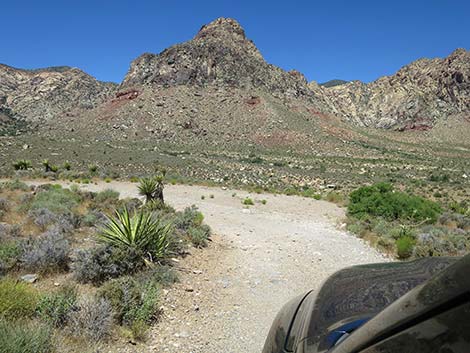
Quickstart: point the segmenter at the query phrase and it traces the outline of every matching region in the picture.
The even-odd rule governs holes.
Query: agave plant
[[[127,247],[142,251],[146,255],[146,259],[152,262],[157,259],[162,258],[166,254],[169,243],[169,236],[171,229],[171,224],[164,225],[150,213],[142,210],[137,211],[132,217],[126,207],[122,211],[116,210],[114,217],[107,217],[107,221],[98,234],[102,240],[114,246],[121,247]]]

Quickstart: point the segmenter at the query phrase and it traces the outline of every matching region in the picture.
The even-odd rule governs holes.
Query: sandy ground
[[[361,240],[340,229],[344,210],[328,202],[294,196],[263,194],[249,194],[256,204],[247,208],[241,202],[249,193],[242,191],[198,186],[170,185],[165,188],[165,200],[179,210],[193,204],[199,207],[215,234],[209,247],[203,250],[193,249],[192,254],[176,264],[179,269],[181,281],[169,290],[164,291],[162,302],[162,317],[159,323],[154,327],[146,344],[128,345],[115,349],[122,352],[172,352],[176,353],[217,352],[260,352],[272,321],[282,305],[290,299],[311,289],[319,288],[321,282],[334,272],[342,268],[358,264],[389,261]],[[112,182],[84,185],[80,186],[94,192],[110,188],[120,191],[122,197],[137,197],[137,184],[125,182]],[[265,206],[257,201],[267,200]]]

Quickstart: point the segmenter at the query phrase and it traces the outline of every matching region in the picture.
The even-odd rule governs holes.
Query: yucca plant
[[[158,187],[158,184],[156,178],[141,178],[139,181],[138,190],[140,195],[145,196],[146,200],[146,203],[151,201],[153,199]]]
[[[27,170],[31,168],[32,168],[32,166],[31,161],[23,159],[21,160],[19,160],[13,163],[13,166],[15,170]]]
[[[46,159],[42,161],[42,165],[44,166],[45,170],[46,173],[51,171],[51,166],[49,160]]]
[[[64,170],[70,171],[71,169],[71,165],[69,161],[65,161],[63,164],[63,166],[62,166]]]
[[[165,256],[169,243],[169,236],[171,229],[171,224],[164,225],[150,213],[143,210],[137,211],[132,217],[126,207],[122,211],[116,210],[114,217],[107,216],[107,221],[98,234],[102,240],[114,246],[127,248],[132,248],[142,251],[145,255],[146,260],[152,262]]]

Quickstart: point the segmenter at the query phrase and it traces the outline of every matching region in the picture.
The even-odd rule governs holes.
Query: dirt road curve
[[[338,269],[357,264],[386,261],[387,259],[360,240],[335,227],[344,215],[344,211],[333,204],[322,201],[292,196],[261,194],[249,195],[255,200],[267,200],[265,205],[258,202],[249,208],[245,208],[240,201],[249,194],[242,191],[226,190],[197,186],[166,186],[165,195],[168,202],[178,210],[195,203],[204,214],[206,223],[210,225],[216,234],[208,249],[201,250],[193,249],[191,255],[177,263],[181,273],[181,281],[175,288],[165,292],[162,299],[163,318],[153,330],[147,344],[127,345],[116,349],[121,352],[168,352],[189,353],[204,352],[255,353],[260,352],[271,323],[277,312],[286,301],[311,289],[318,288],[322,281]],[[94,191],[110,188],[118,190],[123,197],[137,197],[136,183],[113,182],[108,184],[88,185],[81,187]]]

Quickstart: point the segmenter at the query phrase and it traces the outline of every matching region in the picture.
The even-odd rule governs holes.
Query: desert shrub
[[[76,309],[71,312],[69,316],[69,326],[70,330],[73,335],[86,337],[94,341],[103,340],[109,336],[112,328],[113,314],[111,305],[105,298],[93,298],[85,297],[76,305]]]
[[[70,258],[70,245],[66,238],[61,234],[55,230],[51,230],[36,238],[31,238],[23,244],[22,255],[20,259],[21,264],[24,268],[42,272],[51,272],[64,270],[68,269]]]
[[[110,279],[133,273],[143,268],[144,264],[143,255],[140,251],[130,248],[118,248],[108,245],[104,245],[95,248],[84,250],[79,250],[76,254],[72,267],[76,281],[83,283],[92,283],[96,285],[100,284]]]
[[[36,311],[40,318],[56,327],[63,327],[67,322],[69,315],[76,305],[77,299],[77,290],[75,286],[66,285],[57,292],[44,295],[39,301]]]
[[[194,204],[190,207],[186,207],[182,212],[177,212],[175,217],[174,224],[177,229],[186,231],[190,228],[199,226],[202,224],[204,217],[202,213],[198,211],[198,209]]]
[[[190,240],[193,245],[194,246],[198,248],[206,247],[207,245],[208,240],[210,236],[210,228],[207,226],[201,226],[197,227],[192,227],[188,229],[187,233]]]
[[[95,195],[95,202],[100,203],[116,203],[119,199],[119,194],[120,193],[112,189],[107,189],[105,190],[100,192]]]
[[[373,226],[372,228],[372,232],[373,232],[380,236],[384,236],[389,234],[390,230],[390,223],[380,218],[375,221]]]
[[[135,212],[142,207],[142,201],[137,198],[125,198],[127,199],[122,199],[120,202],[120,207],[121,209],[128,208],[126,209],[130,211],[128,212]]]
[[[246,206],[253,205],[254,205],[254,203],[252,199],[248,197],[246,197],[242,202],[243,205],[248,205]]]
[[[171,206],[162,202],[161,200],[159,200],[153,199],[149,201],[144,205],[144,209],[148,211],[162,211],[165,213],[176,213],[175,209]]]
[[[168,286],[175,283],[179,281],[177,272],[173,268],[169,266],[163,265],[156,265],[158,266],[153,266],[149,268],[145,271],[141,272],[137,275],[138,280],[145,283],[155,282],[163,286]]]
[[[57,215],[46,208],[37,208],[39,209],[34,209],[30,211],[28,215],[33,221],[35,225],[36,225],[44,231],[51,224],[57,222],[58,218]]]
[[[361,237],[365,235],[366,229],[364,225],[360,222],[359,221],[357,222],[351,223],[347,225],[347,229],[348,231]]]
[[[17,241],[0,241],[0,275],[6,272],[15,267],[17,263],[21,253],[21,249]]]
[[[8,227],[8,233],[10,237],[17,238],[21,237],[23,235],[21,227],[19,224],[13,224]]]
[[[88,213],[81,218],[80,223],[82,226],[91,227],[99,225],[101,225],[106,219],[105,215],[101,212],[97,210],[90,210]]]
[[[32,169],[32,164],[30,160],[21,159],[16,161],[13,164],[14,169],[17,170],[25,170]]]
[[[114,246],[119,247],[136,249],[146,256],[148,260],[153,261],[162,258],[166,255],[168,246],[168,238],[171,231],[171,224],[164,225],[150,213],[143,211],[138,211],[131,217],[126,207],[123,211],[116,211],[114,217],[107,217],[107,222],[102,228],[99,233],[99,237],[105,242]]]
[[[0,211],[8,211],[10,207],[10,204],[8,200],[4,198],[0,198]]]
[[[125,277],[113,280],[104,284],[100,289],[98,293],[99,297],[103,298],[109,301],[115,314],[115,319],[119,324],[129,326],[136,322],[151,323],[155,318],[158,310],[159,288],[158,283],[152,281],[148,282],[139,281],[130,277]]]
[[[426,221],[435,222],[441,211],[440,205],[420,197],[406,194],[398,191],[394,191],[391,184],[383,183],[379,183],[374,185],[362,187],[354,191],[350,195],[350,201],[348,207],[349,214],[359,218],[370,215],[382,217],[390,221],[399,220]]]
[[[67,189],[64,189],[58,185],[55,185],[44,191],[39,192],[32,201],[30,207],[31,210],[43,209],[47,209],[52,212],[58,214],[69,213],[79,204],[80,200],[80,196],[73,192]]]
[[[262,201],[261,199],[261,203],[264,205],[268,204],[267,203],[267,200],[263,199]]]
[[[30,317],[34,314],[38,299],[38,293],[30,284],[19,282],[10,278],[4,278],[0,280],[0,318],[3,318],[11,320],[24,318],[26,317]]]
[[[25,183],[17,179],[16,179],[12,181],[8,181],[1,184],[1,188],[2,188],[13,191],[15,190],[28,191],[32,189]]]
[[[415,239],[410,236],[403,236],[396,240],[396,245],[398,257],[402,259],[405,259],[411,256],[413,252],[413,248],[415,244]]]
[[[5,320],[0,319],[0,353],[46,353],[53,352],[54,350],[52,342],[52,331],[47,326],[39,325],[36,323],[26,323],[16,322],[13,324]]]
[[[446,213],[442,214],[440,218],[439,219],[439,223],[443,225],[453,225],[453,224],[458,228],[465,230],[470,228],[470,217],[463,215],[464,214],[446,212]]]
[[[329,203],[330,202],[337,204],[342,204],[345,202],[345,198],[343,194],[340,193],[335,191],[332,191],[328,193],[327,192],[325,200],[326,199]]]

